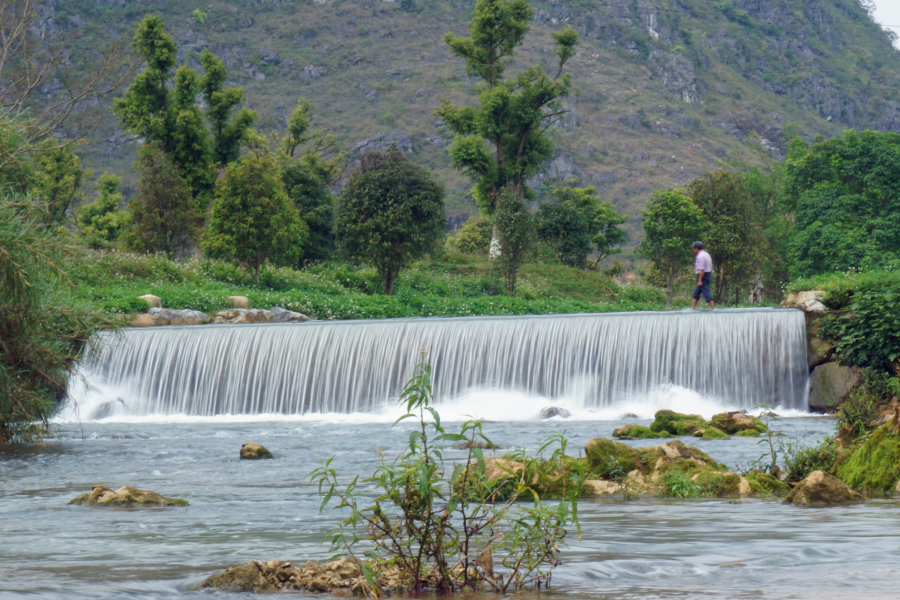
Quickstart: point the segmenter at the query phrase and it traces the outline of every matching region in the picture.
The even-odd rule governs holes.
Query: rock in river
[[[814,471],[797,485],[782,503],[806,507],[823,507],[841,504],[863,502],[865,498],[842,481],[821,471]]]
[[[558,407],[547,407],[542,409],[539,415],[540,419],[549,419],[558,416],[562,418],[567,418],[571,416],[570,412],[568,410]]]
[[[114,491],[104,485],[95,485],[90,493],[83,493],[70,502],[70,504],[82,505],[128,507],[171,506],[187,506],[188,502],[182,499],[167,498],[153,491],[142,490],[129,486],[124,486]]]
[[[259,444],[254,442],[249,442],[242,445],[240,452],[240,458],[252,460],[257,459],[270,459],[274,458],[271,452]]]

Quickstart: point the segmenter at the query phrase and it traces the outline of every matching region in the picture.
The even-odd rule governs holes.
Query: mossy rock
[[[837,477],[852,487],[874,493],[886,493],[894,490],[900,476],[900,435],[894,432],[886,425],[874,431],[864,442],[854,449],[851,455],[837,467]]]
[[[613,437],[625,437],[639,439],[651,439],[670,438],[675,436],[666,432],[657,432],[652,430],[648,427],[643,425],[635,425],[631,424],[616,428],[613,433]]]
[[[618,463],[619,467],[624,474],[640,467],[641,462],[638,451],[623,443],[603,438],[595,438],[586,443],[585,450],[591,473],[596,475],[600,478],[608,478],[615,463]]]
[[[730,436],[716,427],[710,426],[703,430],[701,438],[703,440],[726,440],[730,439]]]
[[[740,437],[759,437],[761,434],[761,432],[754,429],[749,429],[737,432],[733,435]]]
[[[274,457],[272,453],[267,449],[259,444],[254,442],[248,442],[243,444],[240,451],[240,459],[247,460],[273,459]]]
[[[754,494],[770,494],[776,497],[785,497],[790,493],[791,489],[788,484],[779,480],[769,473],[755,473],[747,473],[745,477],[750,484]]]
[[[731,435],[738,435],[744,431],[753,431],[757,433],[765,433],[767,430],[766,426],[757,418],[737,411],[733,412],[715,414],[710,421],[712,425]]]
[[[666,433],[679,436],[692,436],[705,429],[707,425],[705,420],[700,415],[692,415],[677,413],[673,411],[664,409],[659,411],[655,414],[654,420],[649,427],[652,431],[659,433]]]
[[[129,486],[123,486],[115,491],[104,485],[94,485],[91,492],[81,494],[71,501],[70,504],[106,507],[121,507],[125,508],[146,507],[179,507],[188,506],[188,501],[178,498],[168,498],[152,491],[139,489]]]
[[[740,476],[731,472],[726,473],[709,471],[702,471],[693,479],[701,489],[701,495],[706,497],[727,498],[741,497],[740,482]]]

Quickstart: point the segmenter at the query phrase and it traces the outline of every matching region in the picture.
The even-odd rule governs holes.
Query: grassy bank
[[[665,308],[664,294],[658,289],[640,286],[621,287],[603,273],[581,270],[550,263],[529,264],[523,267],[516,296],[511,297],[501,293],[503,286],[489,261],[451,253],[418,262],[401,274],[393,297],[380,294],[380,282],[374,269],[342,263],[325,263],[300,270],[268,267],[263,269],[260,285],[255,285],[249,273],[219,261],[201,260],[174,262],[163,257],[114,252],[96,253],[91,262],[67,265],[77,285],[76,294],[107,314],[133,314],[146,311],[147,305],[137,297],[146,294],[160,296],[164,307],[213,313],[230,307],[228,296],[247,296],[254,307],[280,306],[322,319],[357,319],[426,316],[502,315],[656,310]],[[687,298],[679,298],[676,308],[688,306]]]

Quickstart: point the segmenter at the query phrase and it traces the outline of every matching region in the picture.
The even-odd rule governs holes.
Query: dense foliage
[[[540,203],[537,216],[537,226],[540,239],[554,249],[561,263],[576,267],[586,268],[589,254],[594,256],[594,268],[605,258],[618,251],[617,247],[626,241],[625,233],[618,227],[625,222],[626,217],[617,213],[611,204],[597,199],[595,188],[582,188],[558,187],[549,194],[551,199]]]
[[[494,258],[505,281],[506,291],[509,295],[515,294],[518,271],[534,250],[536,238],[535,218],[529,211],[521,190],[508,187],[499,193],[494,213],[494,222],[497,232],[497,240],[499,244],[499,255]]]
[[[287,195],[273,159],[269,156],[260,156],[252,153],[226,167],[224,176],[218,184],[209,219],[201,244],[208,256],[232,261],[243,266],[251,272],[256,283],[260,283],[260,268],[267,261],[282,265],[293,265],[298,261],[309,230],[299,212]]]
[[[64,396],[72,367],[96,327],[105,323],[84,304],[73,300],[68,275],[61,265],[68,260],[81,260],[78,249],[70,245],[57,233],[46,228],[47,208],[29,197],[12,195],[0,189],[0,445],[39,438],[46,431],[48,420],[56,402]]]
[[[358,170],[352,174],[341,198],[336,215],[336,232],[344,253],[349,257],[372,264],[380,274],[384,293],[392,296],[395,278],[408,263],[437,248],[442,236],[445,219],[443,213],[443,191],[428,171],[408,160],[395,146],[385,152],[371,152],[364,155]]]
[[[704,224],[703,213],[681,189],[655,192],[643,213],[642,222],[645,232],[645,236],[638,250],[641,255],[652,261],[655,268],[663,277],[666,287],[666,305],[671,307],[675,280],[687,269],[691,262],[691,244],[698,239],[703,230]]]
[[[789,198],[796,207],[796,235],[793,242],[794,273],[803,276],[853,269],[883,268],[900,258],[900,134],[849,130],[839,137],[830,140],[818,139],[805,151],[796,152],[786,163],[786,185]]]

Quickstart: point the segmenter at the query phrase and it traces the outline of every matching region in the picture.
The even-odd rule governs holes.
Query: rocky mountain
[[[577,91],[565,102],[570,112],[552,130],[559,151],[533,183],[538,188],[561,181],[593,186],[629,216],[628,231],[633,240],[641,234],[637,216],[653,189],[682,185],[739,153],[749,135],[757,135],[773,157],[782,157],[787,127],[803,136],[832,135],[847,127],[900,131],[900,56],[857,0],[534,0],[534,26],[518,56],[519,64],[551,64],[551,32],[566,25],[577,28],[583,40],[570,66]],[[68,35],[72,60],[86,62],[107,43],[130,39],[136,22],[149,12],[162,16],[179,44],[179,60],[200,70],[199,53],[207,47],[226,62],[231,83],[245,87],[249,106],[258,111],[260,130],[281,129],[298,98],[305,97],[314,104],[314,126],[330,130],[349,154],[395,144],[438,172],[448,190],[448,211],[456,224],[475,210],[465,193],[469,181],[452,170],[445,150],[451,139],[433,114],[442,96],[459,103],[474,98],[475,86],[456,59],[450,57],[442,38],[447,31],[463,34],[475,0],[211,0],[201,5],[179,0],[45,0],[32,33],[48,40]],[[137,140],[123,133],[111,113],[81,150],[84,164],[98,172],[113,170],[131,182]]]

